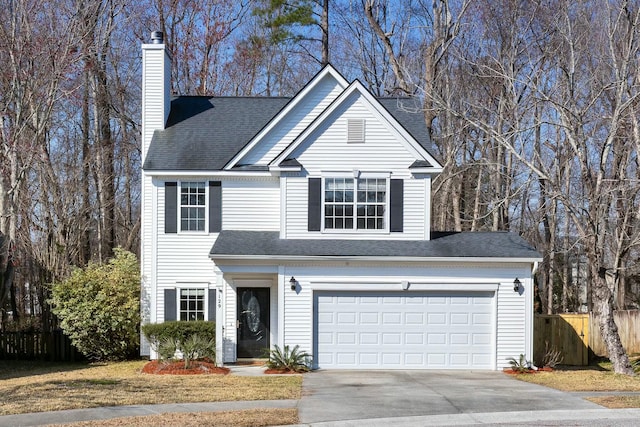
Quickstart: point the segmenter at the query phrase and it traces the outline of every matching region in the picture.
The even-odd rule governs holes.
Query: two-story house
[[[216,322],[218,363],[232,363],[244,358],[263,357],[265,348],[298,345],[313,356],[313,368],[383,369],[500,369],[508,365],[507,357],[532,356],[533,287],[532,274],[541,256],[519,236],[508,232],[446,233],[431,231],[430,222],[432,180],[443,168],[433,154],[421,111],[410,100],[376,98],[358,81],[349,82],[331,66],[325,66],[295,97],[169,97],[170,60],[159,32],[154,34],[152,43],[143,45],[142,152],[142,311],[144,322],[202,319]],[[147,344],[142,345],[142,354],[155,356]]]

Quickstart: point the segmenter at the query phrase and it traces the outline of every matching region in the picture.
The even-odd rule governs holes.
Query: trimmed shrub
[[[59,283],[52,284],[50,303],[53,311],[60,320],[60,326],[76,348],[91,360],[122,360],[137,354],[139,346],[139,327],[140,321],[139,308],[140,282],[139,267],[135,255],[120,248],[116,248],[114,257],[105,264],[92,263],[83,269],[75,269],[69,278]]]
[[[170,321],[157,324],[147,324],[142,326],[142,332],[149,341],[151,345],[158,354],[159,360],[170,360],[174,358],[176,353],[180,353],[185,361],[185,367],[188,368],[192,360],[199,358],[208,358],[215,362],[215,322],[201,321]]]

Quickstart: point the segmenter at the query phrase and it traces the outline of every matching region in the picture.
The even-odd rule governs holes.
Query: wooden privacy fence
[[[534,363],[538,365],[542,366],[546,348],[560,351],[563,359],[560,363],[570,365],[587,365],[589,360],[589,328],[590,326],[588,314],[564,314],[560,315],[536,315],[534,319]]]
[[[70,362],[82,360],[83,357],[71,343],[68,337],[61,331],[54,331],[52,332],[4,332],[0,333],[0,359],[4,360],[9,359],[32,360],[61,361],[68,361]]]
[[[571,365],[588,365],[590,355],[601,356],[607,356],[606,348],[600,334],[599,326],[596,317],[589,314],[562,314],[558,315],[535,315],[534,322],[534,362],[542,366],[547,344],[549,349],[554,349],[560,351],[563,357],[562,364]],[[614,318],[624,347],[628,354],[640,353],[640,310],[622,310],[614,312]]]
[[[614,320],[618,328],[618,332],[620,336],[623,346],[628,354],[640,353],[640,310],[619,310],[614,312]],[[608,356],[608,352],[601,336],[597,318],[592,315],[590,321],[591,332],[590,347],[593,354],[597,356]]]

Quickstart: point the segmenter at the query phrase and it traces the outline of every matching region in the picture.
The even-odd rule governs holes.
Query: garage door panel
[[[442,312],[444,313],[428,313],[427,316],[427,325],[445,325],[447,321],[447,313]]]
[[[404,334],[405,338],[405,343],[408,345],[423,345],[425,342],[423,333],[406,333]]]
[[[484,333],[475,333],[473,334],[472,335],[472,344],[475,345],[490,345],[491,343],[492,337],[490,334]]]
[[[450,324],[453,325],[466,325],[464,326],[470,325],[470,318],[469,313],[451,313],[450,318]]]
[[[493,316],[493,293],[486,292],[463,295],[423,292],[419,293],[363,292],[323,292],[316,295],[314,301],[314,323],[316,338],[314,348],[316,367],[349,369],[368,368],[406,368],[435,369],[458,368],[492,369],[494,349]]]

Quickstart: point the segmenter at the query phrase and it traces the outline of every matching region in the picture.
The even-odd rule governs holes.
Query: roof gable
[[[393,137],[397,141],[412,155],[415,160],[430,165],[431,173],[439,173],[443,168],[424,145],[419,142],[379,101],[357,80],[352,83],[302,132],[276,157],[270,163],[270,167],[278,167],[285,161],[295,156],[296,151],[326,122],[330,120],[339,109],[358,97],[359,101],[363,103],[368,111],[378,122],[383,124]]]
[[[331,65],[327,65],[295,96],[291,100],[264,128],[250,140],[224,168],[231,169],[239,165],[254,164],[268,164],[272,157],[278,153],[292,141],[297,135],[318,114],[349,84]]]

